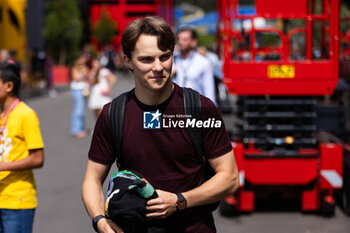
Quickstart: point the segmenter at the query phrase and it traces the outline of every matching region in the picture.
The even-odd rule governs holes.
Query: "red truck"
[[[344,206],[349,212],[349,165],[344,154],[347,147],[346,140],[343,136],[348,134],[343,124],[349,123],[341,112],[350,110],[341,101],[333,99],[339,85],[339,63],[350,64],[344,60],[350,59],[349,47],[350,31],[340,30],[339,26],[350,18],[341,19],[340,14],[341,1],[337,0],[255,0],[254,14],[243,14],[240,10],[244,1],[232,0],[219,0],[219,41],[223,62],[224,81],[230,94],[237,95],[237,130],[233,135],[233,148],[237,162],[240,176],[240,188],[236,194],[225,198],[220,205],[220,213],[226,215],[236,211],[243,212],[254,212],[256,200],[270,198],[274,200],[291,198],[299,200],[303,211],[319,211],[325,215],[332,216],[335,211],[335,194],[340,190],[344,191]],[[341,92],[342,97],[349,96],[349,85],[344,78],[345,88]],[[333,140],[330,135],[334,135],[342,140]],[[344,170],[347,176],[344,180]],[[350,99],[345,100],[349,103]]]

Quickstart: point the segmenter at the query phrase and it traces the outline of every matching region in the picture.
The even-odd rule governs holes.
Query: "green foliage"
[[[92,34],[95,36],[99,44],[103,46],[110,44],[118,33],[117,28],[116,22],[112,20],[108,11],[104,8],[101,13],[100,19],[98,20],[94,26]]]
[[[45,43],[45,47],[50,51],[53,56],[55,60],[59,65],[63,65],[72,64],[74,60],[77,56],[79,52],[80,48],[80,43],[82,36],[82,23],[78,6],[77,0],[52,0],[47,3],[45,24],[43,32]]]
[[[198,34],[198,46],[203,46],[208,47],[206,46],[210,47],[216,44],[216,35],[208,35]]]

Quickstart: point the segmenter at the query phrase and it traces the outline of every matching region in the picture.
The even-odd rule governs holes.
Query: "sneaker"
[[[72,137],[79,138],[84,138],[88,135],[87,134],[85,131],[81,131],[83,132],[80,132],[76,134],[72,135]]]

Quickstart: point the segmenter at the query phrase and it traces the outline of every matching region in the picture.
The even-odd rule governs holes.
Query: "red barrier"
[[[70,82],[69,68],[66,66],[54,66],[52,71],[53,73],[53,84],[56,85],[68,85]]]

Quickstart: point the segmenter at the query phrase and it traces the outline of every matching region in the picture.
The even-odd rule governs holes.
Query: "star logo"
[[[143,128],[146,129],[160,129],[161,127],[161,117],[162,113],[158,110],[157,111],[149,112],[143,112]]]
[[[159,116],[160,118],[161,114],[158,109],[155,113],[151,113],[151,114],[153,117],[151,121],[152,122],[157,119],[159,122]]]

